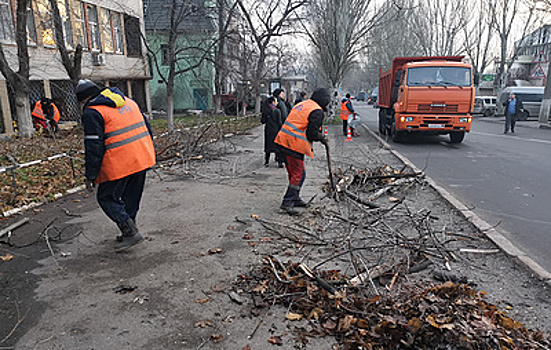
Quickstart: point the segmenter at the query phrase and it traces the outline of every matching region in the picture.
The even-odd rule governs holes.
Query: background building
[[[118,87],[128,96],[136,100],[144,112],[150,112],[149,77],[144,45],[142,41],[143,23],[142,1],[140,0],[82,2],[78,0],[57,0],[63,23],[63,32],[66,46],[72,54],[77,44],[81,44],[83,48],[82,67],[82,78],[87,78],[101,85]],[[52,98],[61,111],[63,121],[80,119],[80,113],[74,92],[74,88],[61,61],[59,53],[56,49],[52,11],[48,0],[35,0],[30,2],[27,23],[30,64],[31,104],[43,96]],[[16,0],[0,0],[0,38],[6,58],[12,68],[17,68],[17,47],[15,43],[15,16]],[[13,95],[4,77],[0,75],[0,110],[2,114],[2,131],[5,123],[11,123],[14,100]]]

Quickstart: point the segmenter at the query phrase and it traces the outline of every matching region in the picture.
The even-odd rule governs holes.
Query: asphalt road
[[[493,225],[515,244],[545,269],[551,272],[551,218],[549,214],[551,207],[551,130],[539,129],[536,121],[518,121],[514,134],[503,135],[504,123],[503,118],[475,118],[471,129],[462,144],[450,144],[448,136],[413,137],[403,144],[397,144],[387,140],[392,146],[449,191],[491,225]],[[355,102],[354,106],[365,124],[372,130],[377,132],[377,118],[378,110],[361,102]]]

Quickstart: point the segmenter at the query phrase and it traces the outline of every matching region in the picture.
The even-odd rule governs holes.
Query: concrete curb
[[[472,224],[481,232],[482,232],[505,253],[510,256],[515,258],[529,269],[540,279],[551,281],[551,273],[542,267],[504,236],[503,231],[499,231],[494,228],[488,223],[483,220],[445,189],[439,185],[431,178],[425,174],[425,177],[430,186],[436,190],[447,202],[454,207]],[[384,147],[405,164],[411,167],[416,172],[424,172],[413,164],[411,161],[394,149],[383,139],[364,124],[362,124],[363,128],[372,136],[379,140]]]
[[[39,202],[32,203],[27,205],[9,210],[4,212],[0,212],[2,215],[1,217],[6,218],[11,216],[36,207],[46,204],[63,197],[67,195],[75,193],[86,189],[86,185],[82,185],[68,190],[63,193],[58,193],[53,195],[53,200],[46,200]]]

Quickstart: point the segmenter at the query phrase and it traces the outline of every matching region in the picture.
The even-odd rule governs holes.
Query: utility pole
[[[542,103],[540,108],[539,117],[540,128],[546,128],[551,127],[551,68],[551,62],[548,62],[548,67],[545,85],[544,93]]]

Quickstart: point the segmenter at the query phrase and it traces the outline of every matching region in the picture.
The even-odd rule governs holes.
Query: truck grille
[[[457,105],[446,105],[438,103],[435,107],[436,102],[435,104],[422,104],[418,105],[418,109],[417,110],[418,112],[427,113],[457,113],[458,111],[459,106]]]

